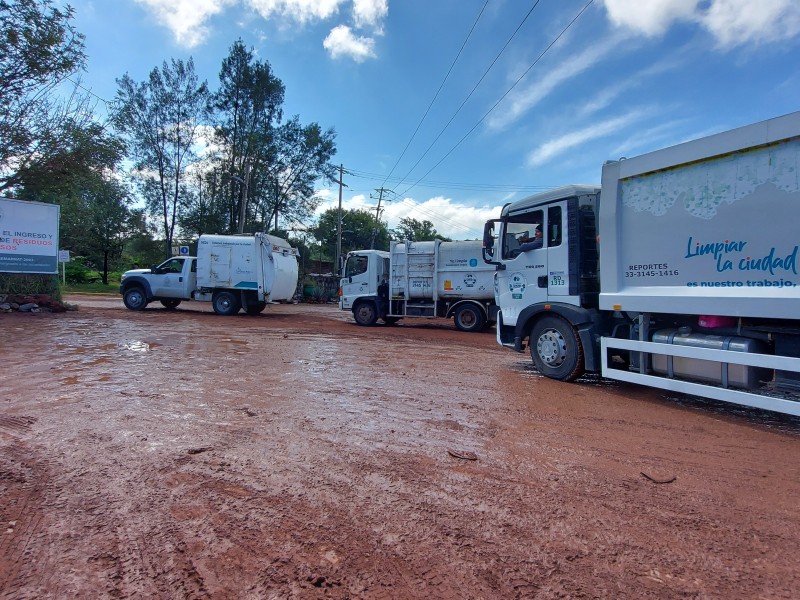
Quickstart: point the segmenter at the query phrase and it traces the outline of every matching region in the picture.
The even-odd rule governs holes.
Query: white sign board
[[[70,261],[70,251],[68,250],[59,250],[58,253],[58,262],[63,263],[71,262]]]
[[[57,205],[0,198],[0,272],[58,274],[58,239],[60,207]]]

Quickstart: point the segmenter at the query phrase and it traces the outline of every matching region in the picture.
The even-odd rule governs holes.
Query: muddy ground
[[[566,385],[538,377],[527,357],[496,346],[493,331],[465,335],[448,323],[411,322],[392,327],[361,328],[333,305],[277,305],[258,316],[217,317],[202,303],[170,312],[156,305],[138,314],[124,309],[120,299],[79,298],[80,311],[63,314],[0,314],[0,598],[454,598],[797,598],[800,582],[800,420],[673,396],[646,388],[591,379]]]

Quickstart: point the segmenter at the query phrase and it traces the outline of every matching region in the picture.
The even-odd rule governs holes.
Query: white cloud
[[[209,32],[208,28],[205,24],[209,18],[219,13],[228,6],[236,4],[239,0],[134,0],[149,9],[160,23],[172,31],[178,44],[188,48],[194,47],[204,42]]]
[[[373,34],[382,34],[382,24],[388,13],[388,0],[134,0],[145,7],[160,24],[171,30],[178,45],[191,48],[204,43],[210,32],[208,23],[212,17],[231,7],[240,12],[243,7],[249,7],[265,20],[277,18],[302,25],[330,19],[337,15],[341,6],[352,2],[352,17],[356,28],[370,28]],[[373,37],[357,36],[347,25],[339,25],[332,30],[323,44],[332,57],[348,56],[359,62],[375,57]]]
[[[264,18],[268,19],[273,16],[278,16],[304,24],[309,22],[323,20],[330,18],[337,12],[339,7],[345,0],[245,0],[248,5]]]
[[[529,154],[527,162],[529,166],[541,166],[556,156],[584,143],[616,132],[644,117],[647,111],[637,110],[624,115],[601,122],[583,129],[571,132],[546,142],[541,145]]]
[[[751,43],[764,43],[789,39],[800,33],[800,3],[796,0],[759,0],[755,1],[737,0],[714,0],[702,18],[702,22],[716,38],[720,46],[724,48]]]
[[[747,44],[777,42],[796,37],[800,32],[800,3],[794,0],[604,0],[609,19],[614,25],[627,28],[648,36],[656,36],[662,34],[676,22],[683,21],[697,23],[711,33],[720,48],[730,48]]]
[[[661,35],[676,21],[685,20],[693,20],[700,0],[603,0],[610,20],[616,26],[626,27],[649,36]]]
[[[388,14],[388,0],[353,0],[353,13],[356,27],[362,28],[367,27],[376,27],[379,31],[382,27],[382,21]]]
[[[340,25],[331,30],[331,31],[322,44],[329,53],[332,58],[349,57],[358,62],[362,62],[368,58],[374,58],[376,55],[374,51],[374,39],[367,37],[362,37],[356,36],[348,26]]]
[[[406,198],[401,202],[394,202],[387,205],[383,218],[388,222],[390,228],[396,228],[402,218],[409,217],[421,221],[427,220],[433,223],[434,227],[439,234],[455,240],[472,239],[481,238],[484,224],[488,219],[499,217],[502,206],[488,207],[474,207],[455,202],[450,198],[436,196],[423,201],[415,201],[410,198]]]
[[[600,42],[595,42],[578,54],[563,60],[525,88],[509,96],[510,101],[503,104],[503,109],[495,111],[490,117],[487,123],[491,129],[501,129],[516,121],[521,116],[535,106],[561,84],[585,71],[593,66],[614,50],[621,42],[623,38],[618,35]]]
[[[421,221],[426,220],[431,221],[439,234],[457,240],[481,238],[484,224],[488,219],[499,217],[502,206],[480,207],[467,206],[442,196],[438,196],[417,202],[410,198],[383,204],[382,217],[390,229],[396,228],[402,218],[409,217]],[[357,194],[348,199],[343,199],[342,210],[369,210],[374,215],[376,203],[362,194]],[[338,207],[337,193],[321,190],[316,193],[324,199],[316,211],[317,217],[326,210]]]

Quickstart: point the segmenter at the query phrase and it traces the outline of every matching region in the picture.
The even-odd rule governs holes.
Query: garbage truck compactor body
[[[532,196],[504,206],[500,218],[485,223],[484,260],[496,267],[497,342],[521,352],[527,347],[538,371],[552,378],[569,381],[590,370],[611,378],[800,416],[800,295],[799,253],[800,231],[800,112],[635,157],[606,163],[602,169],[602,186],[571,185]],[[544,235],[540,247],[526,247],[527,238],[538,226]]]
[[[493,285],[494,267],[482,261],[482,241],[448,241],[390,242],[390,251],[361,250],[348,253],[343,277],[340,283],[340,309],[352,311],[358,325],[371,326],[381,319],[388,325],[404,317],[453,318],[458,329],[469,332],[478,331],[495,320],[496,310]]]
[[[200,235],[197,256],[176,256],[150,269],[138,269],[124,272],[119,289],[125,304],[131,310],[143,310],[151,301],[160,301],[166,308],[176,308],[183,300],[211,301],[213,309],[219,315],[233,315],[244,309],[247,314],[259,314],[272,301],[290,300],[295,294],[298,276],[297,252],[283,239],[262,232],[252,236]]]

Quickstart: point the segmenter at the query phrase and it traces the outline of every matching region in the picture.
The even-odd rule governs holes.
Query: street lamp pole
[[[343,164],[340,164],[339,190],[338,203],[337,235],[336,258],[335,267],[337,276],[341,276],[341,264],[342,242],[342,202],[343,180]]]

